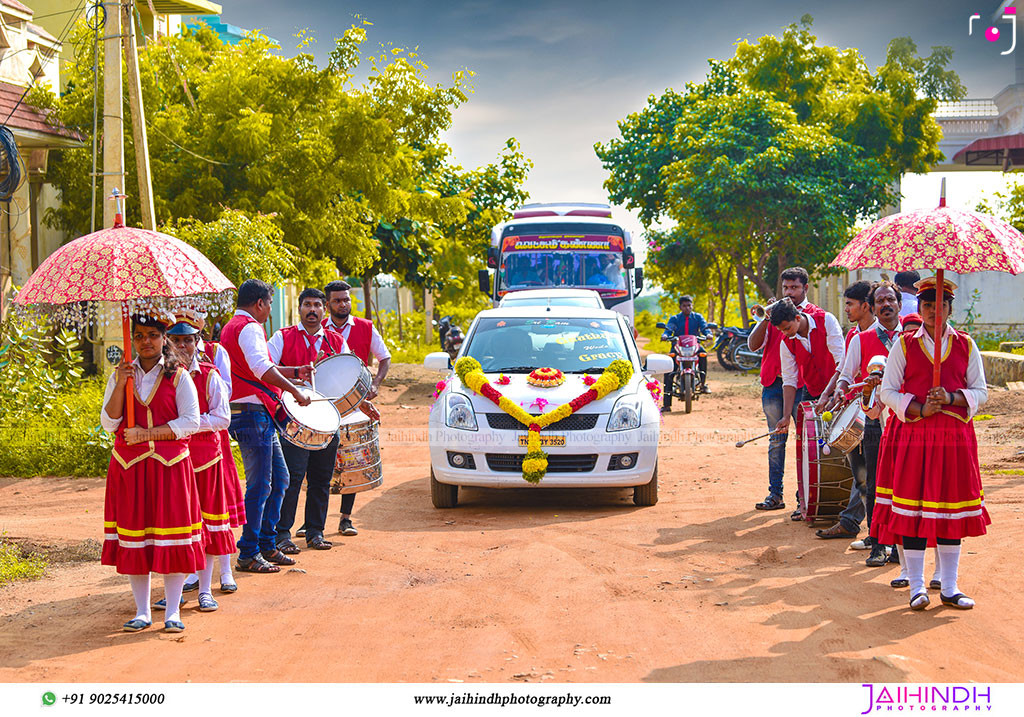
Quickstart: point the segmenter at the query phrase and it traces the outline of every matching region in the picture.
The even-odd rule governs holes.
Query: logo
[[[46,706],[51,706],[55,704],[56,700],[56,696],[51,692],[45,692],[42,696],[42,704]]]
[[[992,710],[991,687],[974,685],[965,686],[957,685],[928,686],[920,685],[915,687],[862,684],[867,691],[867,708],[859,714],[924,711],[933,712],[988,712]]]
[[[1006,55],[1010,54],[1014,51],[1016,43],[1016,9],[1013,5],[1005,8],[999,21],[1007,21],[1010,27],[1011,43],[1010,48],[999,54]],[[985,30],[984,35],[987,41],[994,43],[1000,40],[1002,33],[999,28],[995,26],[991,26]],[[973,27],[975,20],[980,20],[982,16],[978,13],[973,13],[969,19],[969,36],[973,36]]]
[[[112,346],[108,347],[106,351],[106,358],[111,365],[116,366],[121,363],[124,353],[122,348],[113,344]]]

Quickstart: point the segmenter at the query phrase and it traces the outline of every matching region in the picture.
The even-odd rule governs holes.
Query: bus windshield
[[[523,235],[508,235],[503,238],[501,260],[498,270],[498,295],[521,289],[556,287],[592,289],[607,297],[628,296],[627,279],[623,262],[623,238],[617,236],[581,234],[526,234],[528,227],[522,227]]]

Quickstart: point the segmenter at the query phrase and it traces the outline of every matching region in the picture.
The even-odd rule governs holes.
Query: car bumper
[[[525,482],[519,469],[495,470],[491,465],[508,465],[511,456],[524,456],[527,449],[519,444],[519,436],[526,436],[526,431],[463,431],[435,425],[431,427],[430,446],[431,463],[435,479],[442,483],[465,486],[497,488],[552,487],[631,487],[650,482],[656,466],[660,423],[642,425],[639,429],[608,433],[602,429],[590,431],[568,431],[555,435],[564,436],[565,446],[546,446],[542,449],[549,455],[549,471],[538,485]],[[455,468],[449,462],[448,452],[467,454],[473,457],[474,468]],[[636,453],[635,464],[627,469],[610,469],[613,457]],[[562,473],[554,463],[565,460],[574,470]],[[586,471],[574,469],[591,464],[592,468]],[[576,456],[587,457],[577,461]]]

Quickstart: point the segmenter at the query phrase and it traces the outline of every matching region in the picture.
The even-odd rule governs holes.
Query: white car
[[[596,377],[616,358],[632,362],[634,373],[627,386],[585,406],[568,418],[542,430],[542,446],[548,455],[548,472],[536,486],[523,480],[521,467],[526,451],[527,428],[486,398],[476,394],[452,372],[430,413],[431,496],[435,508],[456,507],[459,486],[496,488],[595,487],[633,487],[636,505],[652,505],[657,502],[657,453],[661,422],[659,409],[645,383],[650,380],[644,373],[659,375],[674,369],[671,357],[651,354],[643,367],[629,326],[622,314],[606,309],[567,307],[524,307],[483,310],[472,322],[460,355],[476,358],[493,388],[535,415],[551,410],[588,391],[584,376]],[[540,388],[527,384],[528,373],[540,367],[557,368],[565,374],[565,382],[559,387]],[[432,353],[424,360],[427,368],[450,370],[449,356],[444,353]],[[502,373],[511,380],[506,386],[497,382]]]
[[[572,289],[548,288],[546,289],[536,289],[522,290],[510,292],[503,297],[498,306],[499,308],[529,306],[575,306],[600,309],[605,308],[600,295],[597,291],[586,289]]]

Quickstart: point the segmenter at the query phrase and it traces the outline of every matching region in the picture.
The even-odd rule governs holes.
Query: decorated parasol
[[[87,326],[103,324],[101,302],[120,304],[125,356],[131,357],[130,316],[139,313],[150,314],[186,308],[203,311],[231,309],[234,285],[197,249],[171,236],[154,231],[124,226],[122,196],[115,190],[113,198],[119,202],[113,226],[73,240],[46,258],[17,294],[14,303],[22,315],[45,315],[56,322],[83,331]],[[127,427],[134,426],[134,402],[126,401]],[[130,377],[127,387],[129,399],[134,389]]]
[[[941,184],[939,205],[937,209],[908,211],[884,217],[860,232],[839,254],[830,266],[852,270],[868,268],[890,269],[898,272],[925,269],[936,270],[936,304],[940,317],[943,304],[945,271],[961,274],[988,271],[1006,272],[1014,275],[1024,272],[1024,236],[1010,224],[993,216],[946,207],[944,177]],[[934,351],[933,386],[939,386],[942,352]],[[936,346],[940,345],[941,337],[936,337]]]

